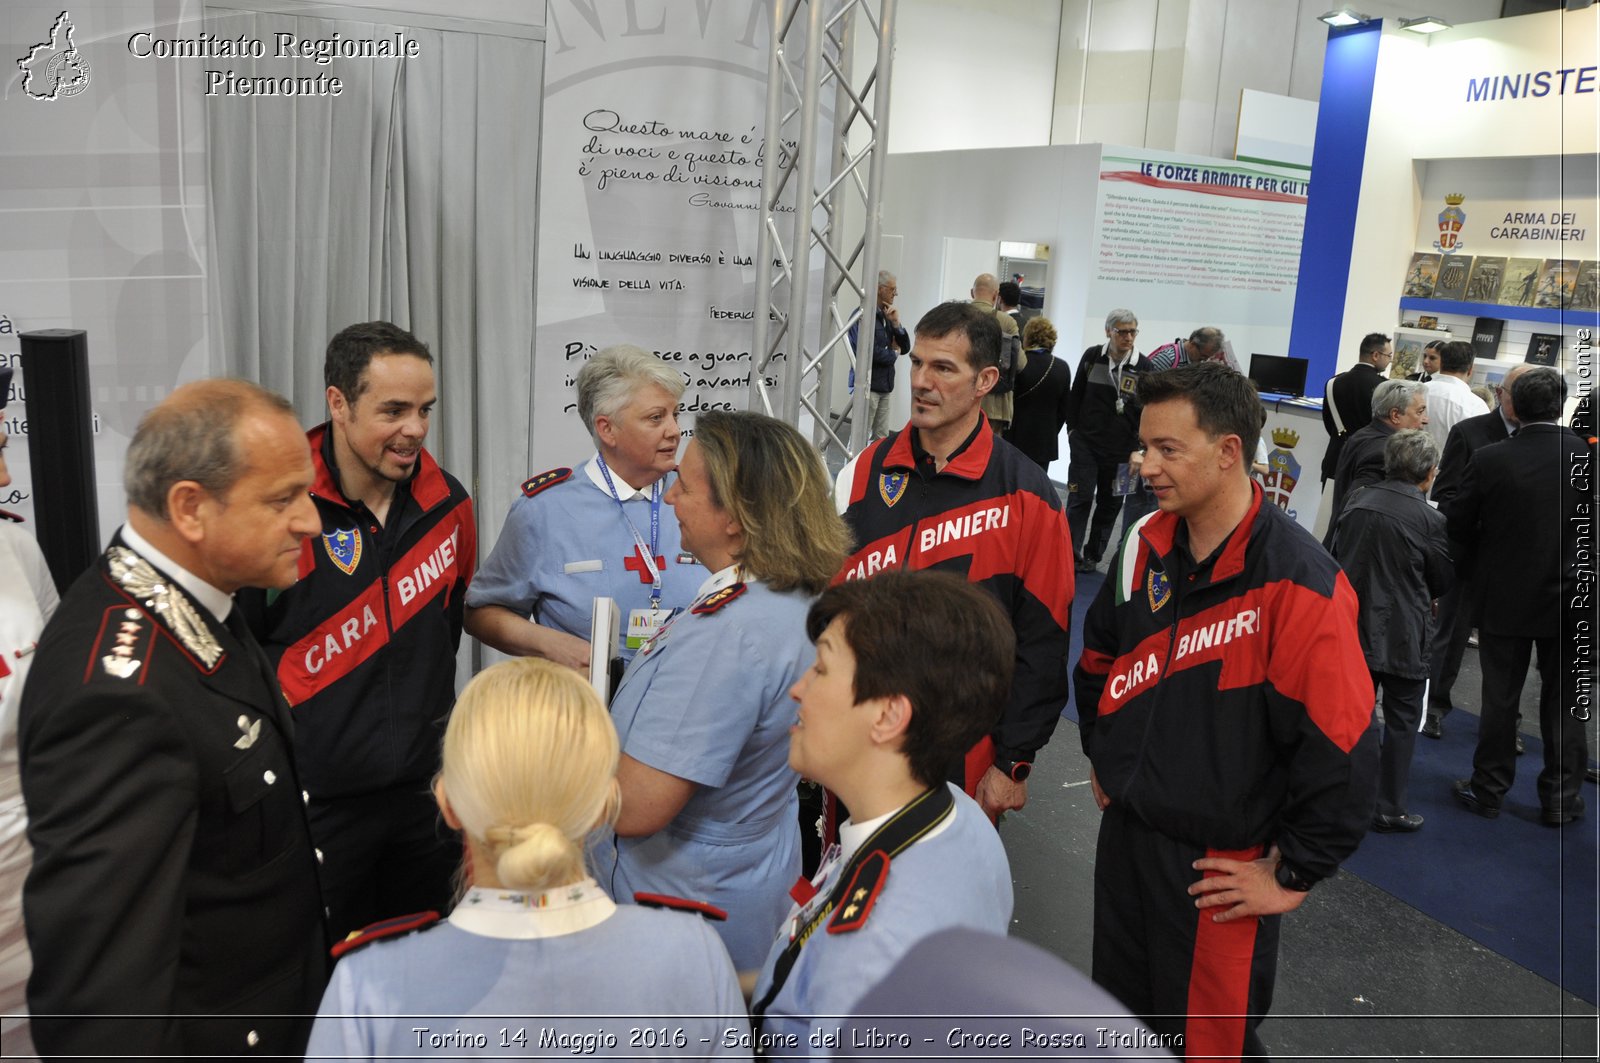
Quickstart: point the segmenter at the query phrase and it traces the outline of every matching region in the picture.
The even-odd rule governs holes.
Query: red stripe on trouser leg
[[[1213,921],[1222,908],[1209,908],[1200,910],[1190,977],[1183,1053],[1190,1059],[1209,1057],[1238,1058],[1243,1052],[1259,918],[1252,917],[1221,923]],[[1243,850],[1207,850],[1207,857],[1249,861],[1264,855],[1261,846]],[[1213,877],[1220,872],[1207,871],[1204,877]]]
[[[967,795],[975,797],[978,783],[995,761],[995,747],[992,737],[986,735],[966,753],[963,766],[963,788]]]

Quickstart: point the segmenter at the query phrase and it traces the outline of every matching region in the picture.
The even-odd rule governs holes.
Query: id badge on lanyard
[[[596,461],[609,491],[633,537],[638,557],[652,585],[651,598],[651,611],[658,611],[662,594],[662,564],[658,557],[660,517],[662,487],[659,479],[652,485],[650,539],[646,542],[628,515],[625,506],[620,497],[603,456],[597,455]],[[633,610],[637,614],[645,610]]]

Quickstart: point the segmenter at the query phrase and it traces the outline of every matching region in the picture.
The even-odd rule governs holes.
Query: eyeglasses
[[[1113,330],[1116,335],[1130,337],[1136,336],[1140,330],[1136,328],[1129,329],[1125,328],[1119,328]]]

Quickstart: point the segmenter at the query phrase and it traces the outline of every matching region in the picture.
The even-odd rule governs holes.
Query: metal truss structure
[[[848,459],[867,443],[873,316],[875,312],[883,181],[886,161],[895,0],[770,0],[773,10],[762,178],[763,215],[756,253],[757,274],[750,407],[812,431],[813,442],[826,454],[838,450]],[[831,407],[838,356],[854,365],[855,391],[847,408],[836,413]],[[868,70],[851,71],[861,33],[876,41],[875,62]],[[822,269],[821,316],[809,323],[813,263],[820,253]],[[832,120],[822,132],[821,100],[832,90]],[[853,349],[847,333],[856,320],[864,322],[859,352]]]

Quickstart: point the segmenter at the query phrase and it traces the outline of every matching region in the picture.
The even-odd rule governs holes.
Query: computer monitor
[[[1259,392],[1299,397],[1304,396],[1308,367],[1308,359],[1253,353],[1248,375],[1257,385]]]

